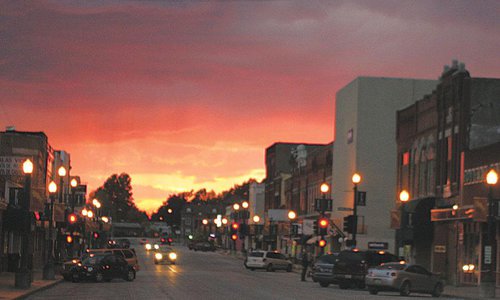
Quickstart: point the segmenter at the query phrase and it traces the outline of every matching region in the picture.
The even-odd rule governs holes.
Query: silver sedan
[[[435,297],[439,297],[443,290],[443,283],[438,277],[438,276],[430,272],[423,267],[418,265],[401,263],[387,263],[380,266],[369,269],[365,279],[365,283],[370,293],[375,295],[380,291],[399,291],[401,296],[408,296],[411,292],[424,293],[428,293]]]

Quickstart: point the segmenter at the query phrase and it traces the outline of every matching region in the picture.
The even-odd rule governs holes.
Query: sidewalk
[[[466,299],[484,299],[486,298],[481,298],[481,293],[478,286],[458,286],[460,287],[453,286],[449,285],[451,286],[445,286],[442,297],[452,297]],[[500,299],[500,288],[496,288],[496,295],[495,299]],[[487,298],[490,299],[492,298]]]
[[[0,273],[0,299],[23,299],[28,296],[36,292],[50,287],[62,281],[62,276],[56,275],[56,280],[42,280],[42,270],[34,270],[34,280],[31,284],[31,287],[28,289],[21,289],[15,288],[15,274],[10,272],[4,272]]]

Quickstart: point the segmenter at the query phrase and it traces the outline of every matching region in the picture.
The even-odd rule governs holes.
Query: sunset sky
[[[223,191],[250,178],[264,179],[264,149],[275,142],[328,143],[334,139],[334,93],[358,76],[402,77],[436,79],[453,58],[463,61],[473,77],[500,77],[500,1],[218,1],[13,1],[0,1],[0,126],[14,125],[19,131],[45,131],[53,148],[69,151],[72,158],[72,175],[80,175],[91,191],[101,185],[110,174],[125,172],[131,175],[135,201],[140,209],[155,210],[171,193],[202,188]]]

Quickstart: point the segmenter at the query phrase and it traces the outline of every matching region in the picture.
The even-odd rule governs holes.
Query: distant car
[[[365,288],[365,277],[369,268],[372,267],[378,266],[383,263],[394,262],[399,262],[400,260],[397,256],[385,251],[379,251],[373,250],[361,251],[357,249],[351,250],[344,250],[340,252],[335,261],[332,273],[333,279],[337,281],[340,288],[345,289],[354,286],[361,288]]]
[[[331,284],[335,284],[339,282],[333,277],[333,268],[337,257],[339,253],[337,252],[330,254],[322,255],[317,259],[312,267],[312,271],[311,276],[314,282],[318,282],[321,287],[327,287]]]
[[[369,269],[366,277],[365,282],[370,294],[376,294],[380,291],[399,291],[401,296],[408,296],[411,292],[424,293],[430,294],[434,297],[439,297],[443,291],[444,283],[437,275],[433,274],[421,266],[412,264],[398,263],[389,263]]]
[[[244,266],[248,269],[252,270],[259,269],[264,269],[269,272],[272,272],[279,269],[284,270],[291,272],[293,267],[292,262],[286,258],[286,256],[282,254],[277,252],[267,251],[254,251],[250,252],[244,262]]]
[[[92,279],[98,282],[109,281],[115,278],[121,278],[128,281],[134,281],[136,274],[135,269],[127,263],[124,258],[118,255],[103,253],[98,254],[90,254],[84,258],[81,262],[71,267],[70,273],[71,278],[75,283],[81,280]]]
[[[174,248],[161,246],[158,250],[155,251],[154,258],[154,263],[157,264],[161,264],[165,263],[176,264],[177,258],[177,254],[175,250],[173,249]]]
[[[197,242],[192,245],[192,249],[195,251],[214,251],[216,250],[215,246],[211,243],[207,242]]]

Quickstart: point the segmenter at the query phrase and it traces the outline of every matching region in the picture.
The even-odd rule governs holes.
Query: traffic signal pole
[[[354,192],[354,196],[353,213],[353,222],[352,227],[353,225],[352,231],[352,235],[353,247],[356,248],[356,244],[357,244],[356,240],[357,230],[357,212],[358,192],[358,188],[356,183],[355,183],[353,188]]]

